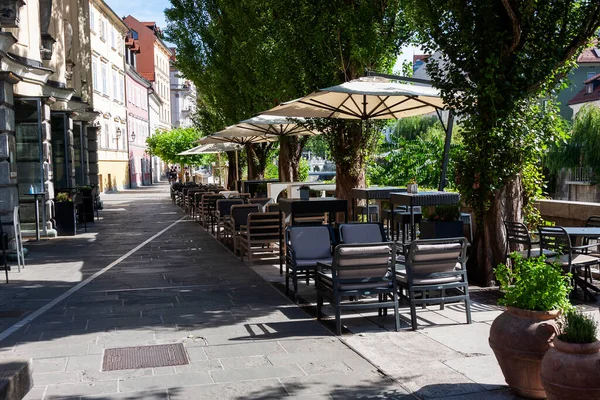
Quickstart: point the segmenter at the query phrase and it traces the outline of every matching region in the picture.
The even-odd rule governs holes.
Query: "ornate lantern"
[[[20,8],[26,3],[22,0],[0,0],[0,25],[4,28],[17,28],[19,23],[19,14]]]

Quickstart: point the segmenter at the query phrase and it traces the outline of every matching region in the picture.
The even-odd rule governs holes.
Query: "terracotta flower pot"
[[[540,311],[530,311],[508,306],[508,309],[494,320],[490,332],[489,343],[494,352],[508,385],[520,396],[538,399],[547,398],[540,378],[540,369],[542,359],[549,348],[557,329],[556,317],[560,314],[558,310],[546,312]]]
[[[541,380],[549,400],[558,399],[564,400],[575,399],[600,399],[600,341],[586,344],[567,343],[556,337],[551,347],[544,357],[541,364]]]

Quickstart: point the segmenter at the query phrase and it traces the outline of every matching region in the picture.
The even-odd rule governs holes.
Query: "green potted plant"
[[[310,196],[310,186],[306,185],[303,185],[299,187],[298,190],[300,194],[300,199],[303,200],[308,200]]]
[[[498,361],[507,383],[518,395],[529,398],[546,398],[541,382],[540,375],[541,361],[558,329],[557,320],[560,313],[571,308],[568,298],[570,290],[570,274],[564,274],[560,267],[547,263],[543,257],[525,259],[518,253],[511,253],[512,269],[501,263],[494,271],[504,296],[499,303],[508,309],[495,319],[490,330],[489,343]]]
[[[76,231],[75,210],[72,198],[66,192],[61,192],[56,195],[54,200],[55,218],[55,224],[58,235],[75,235]]]
[[[460,220],[460,209],[458,205],[442,205],[435,207],[434,211],[426,214],[425,219],[420,222],[419,226],[421,239],[432,239],[443,238],[460,237],[464,236],[463,229],[463,224]]]
[[[597,337],[597,322],[591,317],[586,315],[579,311],[571,310],[565,316],[559,325],[560,333],[554,338],[552,345],[543,358],[541,365],[541,380],[548,399],[552,400],[565,399],[600,399],[600,379],[598,379],[600,360],[600,342]]]

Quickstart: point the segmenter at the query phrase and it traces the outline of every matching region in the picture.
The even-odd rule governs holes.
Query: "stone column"
[[[2,223],[6,223],[12,222],[13,216],[12,212],[15,206],[19,204],[18,198],[17,179],[16,146],[13,89],[13,85],[20,81],[19,77],[10,72],[2,71],[0,74],[0,216]],[[14,249],[14,234],[12,229],[6,229],[9,239],[9,247]]]
[[[87,127],[88,158],[89,162],[89,185],[99,185],[98,174],[98,159],[97,148],[98,150],[97,135],[98,127],[90,126]]]
[[[84,177],[84,185],[90,185],[89,170],[89,157],[88,153],[89,149],[88,144],[88,124],[83,121],[81,130],[82,134],[81,143],[82,141],[82,150],[81,157],[82,169]]]

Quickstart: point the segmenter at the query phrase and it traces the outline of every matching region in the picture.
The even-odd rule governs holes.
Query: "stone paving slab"
[[[230,253],[195,223],[184,219],[119,263],[0,343],[0,358],[19,355],[32,357],[36,384],[27,399],[86,398],[107,399],[298,398],[330,398],[356,392],[375,393],[385,389],[403,395],[408,392],[402,385],[384,376],[371,364],[351,349]],[[164,186],[156,190],[134,191],[105,197],[105,210],[100,221],[90,225],[88,235],[30,245],[33,256],[26,269],[29,273],[15,276],[10,296],[2,292],[0,301],[17,309],[20,299],[27,298],[27,312],[33,312],[70,288],[108,265],[161,230],[182,218],[183,214],[171,205]],[[173,367],[103,372],[100,368],[104,348],[183,342],[191,364]],[[69,264],[53,277],[50,269],[63,261]],[[12,322],[0,321],[0,329],[6,329]],[[58,249],[69,245],[68,257]],[[43,289],[43,285],[51,286],[52,290]]]

